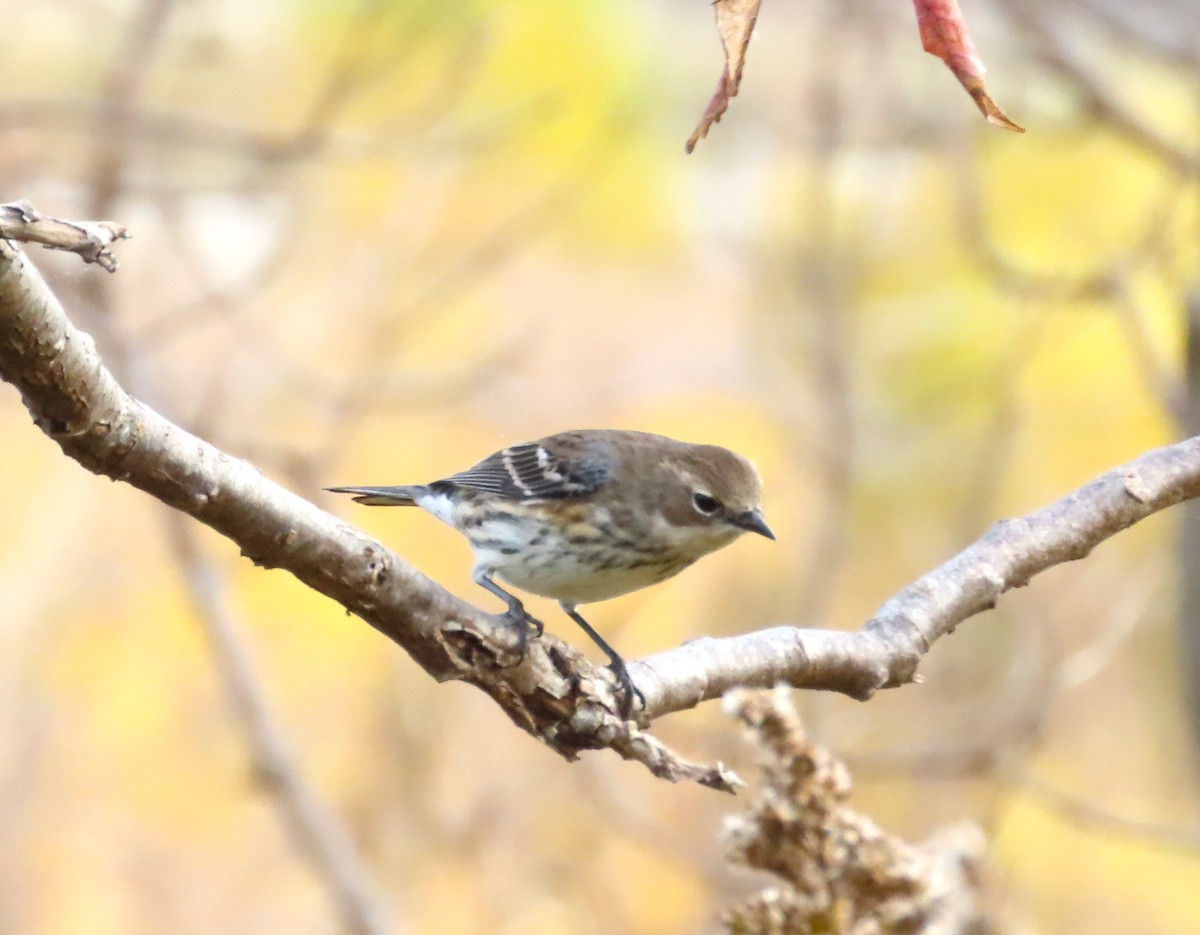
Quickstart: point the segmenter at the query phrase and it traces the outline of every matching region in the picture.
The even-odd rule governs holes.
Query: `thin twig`
[[[1133,108],[1125,105],[1095,70],[1088,67],[1080,58],[1076,50],[1077,43],[1067,41],[1059,30],[1050,25],[1045,3],[1032,4],[1027,0],[1000,0],[998,5],[1021,29],[1041,63],[1066,82],[1079,96],[1089,116],[1108,126],[1128,141],[1183,176],[1193,177],[1200,173],[1200,154],[1169,138],[1149,123]]]
[[[1193,825],[1137,819],[1121,813],[1087,798],[1070,793],[1036,776],[1026,769],[1013,780],[1014,791],[1025,796],[1070,824],[1090,833],[1102,832],[1141,841],[1155,847],[1177,850],[1194,857],[1200,857],[1200,825]]]
[[[110,273],[118,268],[119,262],[109,249],[115,241],[127,239],[131,236],[123,226],[108,221],[73,221],[44,217],[25,199],[0,205],[0,239],[41,244],[46,248],[76,253],[87,263],[96,263]]]

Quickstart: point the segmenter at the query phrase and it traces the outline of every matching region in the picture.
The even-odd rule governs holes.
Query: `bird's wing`
[[[582,496],[598,490],[610,481],[613,461],[606,445],[579,433],[564,433],[537,441],[515,445],[497,452],[470,468],[440,482],[487,492],[518,500],[539,499],[560,499]]]

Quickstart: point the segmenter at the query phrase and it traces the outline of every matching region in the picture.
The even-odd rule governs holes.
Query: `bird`
[[[762,512],[762,483],[751,461],[721,446],[683,442],[661,435],[628,430],[587,429],[563,432],[507,447],[450,477],[419,485],[329,487],[330,492],[353,495],[355,502],[370,506],[417,506],[466,536],[474,553],[473,581],[506,603],[505,622],[519,629],[523,651],[530,632],[540,638],[545,627],[526,611],[520,599],[497,583],[497,578],[525,592],[557,600],[561,608],[604,652],[623,693],[622,714],[631,717],[635,697],[644,709],[645,697],[633,682],[624,659],[579,613],[578,606],[612,598],[664,581],[748,531],[775,540]]]

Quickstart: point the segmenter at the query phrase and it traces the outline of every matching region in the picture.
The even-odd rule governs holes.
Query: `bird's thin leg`
[[[613,671],[624,690],[625,700],[622,709],[623,716],[627,718],[632,714],[634,697],[638,700],[644,709],[646,705],[645,697],[634,684],[623,659],[591,626],[578,612],[575,606],[564,602],[560,604],[562,610],[588,634],[591,638],[606,654],[610,660],[609,668]]]
[[[544,631],[544,624],[528,613],[519,599],[499,586],[493,579],[491,570],[481,567],[474,572],[473,579],[476,583],[504,601],[507,607],[504,617],[507,622],[514,626],[519,627],[522,635],[522,646],[528,629],[532,629],[536,638],[540,637]]]

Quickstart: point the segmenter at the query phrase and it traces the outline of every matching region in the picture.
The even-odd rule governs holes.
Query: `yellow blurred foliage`
[[[785,11],[751,52],[742,95],[699,152],[685,160],[681,144],[711,89],[718,47],[683,48],[705,6],[650,11],[633,1],[256,5],[217,0],[174,13],[140,90],[148,125],[130,130],[116,218],[135,227],[107,316],[80,291],[98,271],[34,251],[68,307],[113,364],[157,408],[385,542],[439,584],[486,609],[498,603],[472,583],[467,543],[420,510],[367,510],[320,492],[325,485],[421,483],[449,474],[508,444],[572,427],[626,427],[728,445],[759,465],[778,542],[746,538],[660,586],[587,610],[589,619],[631,658],[694,639],[795,622],[853,629],[908,580],[951,556],[999,518],[1023,514],[1179,433],[1167,398],[1180,381],[1183,298],[1194,288],[1199,189],[1075,107],[1062,87],[1036,77],[1008,106],[1031,130],[1018,138],[944,116],[930,100],[897,100],[927,67],[910,34],[881,45],[875,28],[846,21],[836,37],[807,5]],[[163,527],[164,509],[132,489],[87,475],[37,432],[14,393],[0,393],[0,828],[0,933],[340,931],[324,881],[295,845],[255,762]],[[721,865],[718,829],[739,801],[659,782],[607,752],[569,765],[509,723],[479,691],[434,683],[385,638],[280,572],[256,568],[207,531],[199,537],[296,762],[359,846],[389,919],[408,932],[697,932],[747,886]],[[801,700],[813,737],[852,759],[964,749],[1035,762],[1039,775],[1152,819],[1185,821],[1197,811],[1173,608],[1174,516],[1121,534],[1084,562],[1049,573],[933,648],[922,683],[861,703],[809,693]],[[872,814],[916,841],[952,820],[1001,818],[994,856],[1002,900],[1046,932],[1187,934],[1200,927],[1196,859],[1098,832],[1034,802],[997,769],[947,778],[876,762],[858,783]],[[83,216],[94,165],[96,99],[139,4],[18,4],[0,74],[17,104],[0,143],[0,176],[50,214]],[[1195,152],[1194,89],[1169,62],[1103,58],[1122,99]],[[661,734],[694,758],[754,769],[733,728],[712,705],[662,722]],[[599,659],[580,631],[547,601],[529,602],[552,631]],[[1091,677],[1065,688],[1057,679],[1073,658],[1116,642]],[[1109,273],[1121,288],[1078,296],[1072,277]],[[977,249],[980,235],[1012,270],[1002,276]],[[988,56],[999,84],[1026,67]],[[833,74],[855,93],[818,87]],[[757,60],[786,47],[798,61]],[[189,126],[192,144],[162,138]]]

